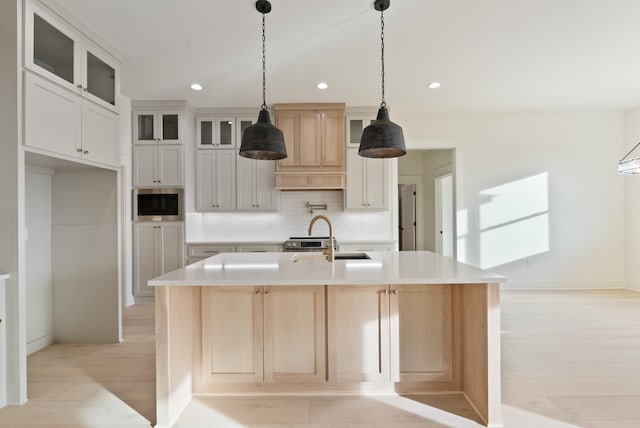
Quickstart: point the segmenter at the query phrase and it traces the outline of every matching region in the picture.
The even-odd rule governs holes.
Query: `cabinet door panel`
[[[388,179],[390,168],[390,160],[386,159],[373,159],[363,158],[366,167],[364,179],[366,184],[366,198],[367,208],[374,209],[387,209],[389,206],[389,200]]]
[[[196,129],[196,144],[198,148],[213,148],[214,142],[214,122],[213,118],[197,118]]]
[[[347,149],[347,188],[345,194],[345,208],[350,209],[357,209],[366,208],[365,201],[366,171],[364,158],[358,155],[358,149]]]
[[[25,114],[25,144],[34,147],[73,157],[80,157],[81,141],[82,102],[80,97],[45,80],[26,73]]]
[[[240,210],[255,210],[256,202],[255,194],[257,162],[268,163],[272,163],[237,156],[237,184],[237,208]]]
[[[180,143],[181,136],[180,123],[180,114],[176,112],[169,112],[165,113],[159,113],[160,118],[159,119],[160,130],[159,137],[163,143],[169,143],[176,144]]]
[[[265,341],[264,345],[265,381],[270,382],[294,383],[301,382],[325,382],[325,331],[324,286],[305,286],[303,287],[273,287],[265,288],[264,302],[265,320]]]
[[[321,148],[321,114],[313,112],[299,112],[299,166],[321,166]]]
[[[216,209],[215,206],[216,203],[214,190],[215,164],[215,152],[200,150],[196,152],[196,206],[198,211],[212,211]]]
[[[157,131],[156,130],[156,114],[150,111],[148,112],[135,112],[134,117],[133,125],[134,141],[136,144],[155,143]]]
[[[161,274],[164,274],[173,271],[182,267],[184,262],[183,248],[184,244],[183,242],[182,223],[173,223],[171,224],[164,224],[162,227],[162,270]]]
[[[219,209],[226,210],[234,210],[236,207],[236,150],[216,150],[216,164],[215,185],[217,196],[217,204]]]
[[[389,302],[387,286],[328,286],[328,344],[329,366],[329,382],[389,381]]]
[[[134,186],[156,186],[157,155],[158,155],[156,147],[150,146],[134,146],[133,156]]]
[[[397,327],[392,329],[391,334],[392,340],[398,340],[392,346],[392,367],[394,367],[394,379],[401,381],[450,381],[452,377],[452,348],[453,344],[452,329],[452,292],[451,285],[414,285],[392,286],[391,303],[391,319],[397,319]]]
[[[83,157],[98,162],[111,165],[119,165],[120,163],[118,116],[111,112],[90,102],[85,101],[83,104],[83,116],[82,137]]]
[[[277,210],[279,194],[275,189],[275,162],[256,161],[256,201],[257,209],[262,211]]]
[[[117,62],[101,49],[85,41],[82,54],[83,72],[83,79],[85,90],[85,94],[88,98],[97,103],[112,110],[115,110],[116,102],[116,96],[119,90],[119,74]]]
[[[134,264],[133,268],[134,272],[134,294],[137,296],[154,296],[154,288],[147,286],[147,281],[159,275],[161,271],[161,258],[158,250],[161,240],[161,231],[156,224],[143,223],[134,225],[134,235],[133,239],[134,243]]]
[[[344,135],[344,115],[340,112],[326,112],[322,114],[322,166],[335,167],[344,167],[345,152]]]
[[[263,325],[262,296],[260,292],[260,287],[203,287],[202,293],[202,370],[205,382],[262,382],[263,378],[262,353],[262,337]]]
[[[283,132],[287,154],[287,158],[278,161],[278,166],[282,167],[297,166],[299,157],[297,142],[299,131],[297,114],[294,112],[285,112],[276,112],[276,126]]]
[[[183,173],[182,169],[183,161],[183,146],[160,146],[157,148],[158,152],[158,164],[159,170],[157,176],[159,181],[158,185],[165,186],[183,186]]]

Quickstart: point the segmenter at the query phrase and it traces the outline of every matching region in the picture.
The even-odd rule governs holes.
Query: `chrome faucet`
[[[333,227],[328,217],[321,215],[317,215],[313,217],[309,225],[308,231],[308,235],[311,236],[312,232],[313,226],[317,220],[321,219],[325,220],[328,225],[329,229],[329,246],[327,250],[323,251],[327,258],[329,262],[334,262],[334,246]]]

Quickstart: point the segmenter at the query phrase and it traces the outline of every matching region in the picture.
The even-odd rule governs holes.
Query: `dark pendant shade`
[[[261,109],[257,122],[246,129],[242,136],[241,147],[239,151],[239,155],[247,158],[262,160],[276,160],[288,158],[283,134],[281,130],[272,125],[268,111],[265,109]]]
[[[364,129],[362,135],[358,154],[363,157],[374,158],[390,158],[402,156],[406,154],[406,148],[402,128],[389,120],[389,114],[386,107],[381,107],[378,111],[377,117],[375,121]]]

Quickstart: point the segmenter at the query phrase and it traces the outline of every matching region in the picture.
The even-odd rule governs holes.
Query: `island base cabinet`
[[[262,294],[261,287],[255,286],[245,287],[212,287],[204,288],[202,294],[202,369],[205,382],[222,383],[246,382],[255,383],[263,382],[263,359],[262,355],[263,341],[263,319]]]
[[[236,286],[230,287],[204,287],[202,294],[202,377],[204,390],[213,384],[262,383],[317,383],[326,381],[325,358],[325,311],[324,286],[291,286],[285,287]]]
[[[327,334],[328,352],[329,382],[382,382],[390,380],[389,315],[389,286],[350,285],[348,286],[328,286],[327,296],[328,320],[328,330]]]
[[[264,346],[265,382],[276,383],[317,383],[326,381],[325,358],[325,319],[324,286],[294,286],[292,287],[265,287],[264,298],[264,327],[265,341]]]
[[[395,382],[452,382],[454,365],[453,356],[454,337],[453,330],[453,295],[452,286],[448,284],[437,284],[433,285],[406,285],[390,287],[390,336],[391,380]]]

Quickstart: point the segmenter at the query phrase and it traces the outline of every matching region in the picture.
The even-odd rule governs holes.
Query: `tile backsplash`
[[[334,234],[339,242],[344,241],[393,241],[391,211],[343,211],[343,193],[339,191],[283,191],[280,195],[280,210],[276,212],[248,213],[242,212],[216,213],[204,213],[194,212],[186,214],[186,242],[283,242],[291,236],[306,236],[309,223],[314,215],[323,214],[330,218],[334,228]],[[313,236],[328,236],[328,228],[325,222],[318,222],[314,225]],[[305,202],[318,205],[327,204],[327,210],[316,210],[312,216]]]

